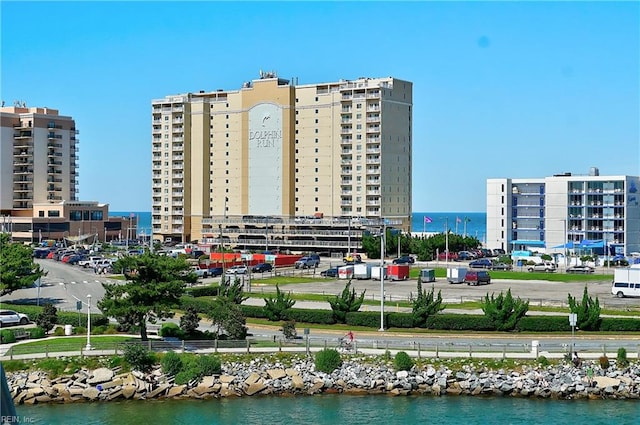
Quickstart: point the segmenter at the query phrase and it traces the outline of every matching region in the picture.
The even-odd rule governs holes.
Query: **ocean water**
[[[412,216],[412,232],[433,232],[437,233],[444,232],[447,226],[451,232],[474,236],[482,242],[486,239],[486,212],[414,212]],[[109,213],[109,215],[115,217],[129,217],[132,213],[139,219],[138,234],[144,233],[147,236],[151,234],[151,212],[145,211],[118,211]],[[425,217],[431,219],[431,223],[425,223]]]
[[[43,424],[93,425],[114,424],[262,424],[277,425],[311,424],[318,425],[355,424],[372,425],[377,424],[394,425],[417,424],[460,425],[524,424],[529,425],[570,425],[584,423],[591,425],[626,425],[637,424],[640,406],[636,400],[560,400],[501,397],[441,396],[408,396],[394,397],[385,395],[365,396],[341,395],[319,395],[312,396],[278,397],[274,396],[213,399],[206,400],[126,401],[18,406],[18,414],[22,423]]]
[[[152,219],[151,212],[149,211],[110,211],[109,214],[110,217],[130,217],[132,213],[138,220],[138,227],[137,232],[139,236],[143,234],[148,237],[151,233],[152,229],[151,221]]]

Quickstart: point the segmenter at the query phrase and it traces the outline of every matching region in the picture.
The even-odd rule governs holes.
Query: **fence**
[[[78,343],[54,343],[36,348],[27,344],[18,344],[11,346],[0,360],[6,360],[74,356],[93,356],[122,355],[126,344],[145,344],[149,350],[156,352],[165,352],[170,351],[206,354],[217,353],[244,353],[251,354],[285,352],[309,354],[327,348],[340,349],[339,340],[335,338],[317,337],[298,338],[289,340],[274,336],[273,338],[250,339],[237,341],[223,340],[205,340],[153,339],[143,342],[101,342],[99,337],[93,339],[94,344],[91,350],[86,350],[85,345]],[[361,339],[354,342],[354,352],[373,355],[403,351],[414,357],[441,358],[511,358],[534,359],[542,355],[548,358],[564,358],[571,350],[570,344],[563,342],[546,342],[542,345],[536,340],[519,339],[511,342],[496,342],[488,340],[456,341],[456,340],[431,342],[388,338],[390,339]],[[636,340],[622,340],[610,345],[593,343],[588,341],[575,341],[574,348],[584,358],[597,358],[604,354],[610,358],[616,358],[618,348],[622,347],[626,349],[629,358],[640,359],[640,343]]]

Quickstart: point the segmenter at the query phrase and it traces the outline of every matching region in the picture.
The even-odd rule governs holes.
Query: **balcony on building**
[[[14,139],[24,139],[31,138],[32,136],[32,131],[21,131],[18,133],[14,133]]]

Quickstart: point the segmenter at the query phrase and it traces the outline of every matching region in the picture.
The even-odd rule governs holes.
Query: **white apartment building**
[[[155,238],[183,241],[202,240],[223,230],[231,245],[268,246],[268,238],[277,238],[276,244],[282,247],[302,247],[325,243],[335,248],[347,248],[346,232],[331,234],[330,224],[356,216],[356,221],[389,219],[408,231],[411,221],[412,83],[394,78],[361,78],[321,84],[297,85],[270,72],[261,72],[259,79],[242,83],[238,89],[181,94],[152,101],[152,225]],[[325,223],[321,234],[295,228],[304,221],[305,225]]]
[[[640,251],[640,176],[600,176],[598,168],[592,167],[588,176],[565,173],[543,178],[525,179],[487,179],[487,248],[501,248],[509,251],[530,249],[548,253],[561,252],[566,248],[593,248],[595,253],[608,254],[614,253],[627,254]]]
[[[3,215],[12,210],[31,210],[34,203],[41,203],[51,201],[76,200],[78,189],[78,143],[75,122],[71,117],[59,115],[57,110],[49,108],[13,106],[0,108],[0,209]]]

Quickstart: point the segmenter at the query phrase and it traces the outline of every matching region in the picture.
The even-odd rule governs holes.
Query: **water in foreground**
[[[84,425],[111,424],[125,425],[168,424],[310,424],[318,425],[332,424],[410,424],[415,423],[444,425],[451,424],[459,425],[518,424],[535,425],[587,423],[591,425],[616,423],[616,425],[637,424],[640,416],[640,402],[636,400],[570,400],[524,399],[507,397],[493,398],[454,396],[434,397],[430,396],[414,397],[324,395],[320,396],[228,398],[204,400],[129,401],[91,403],[24,405],[18,406],[19,423]]]

